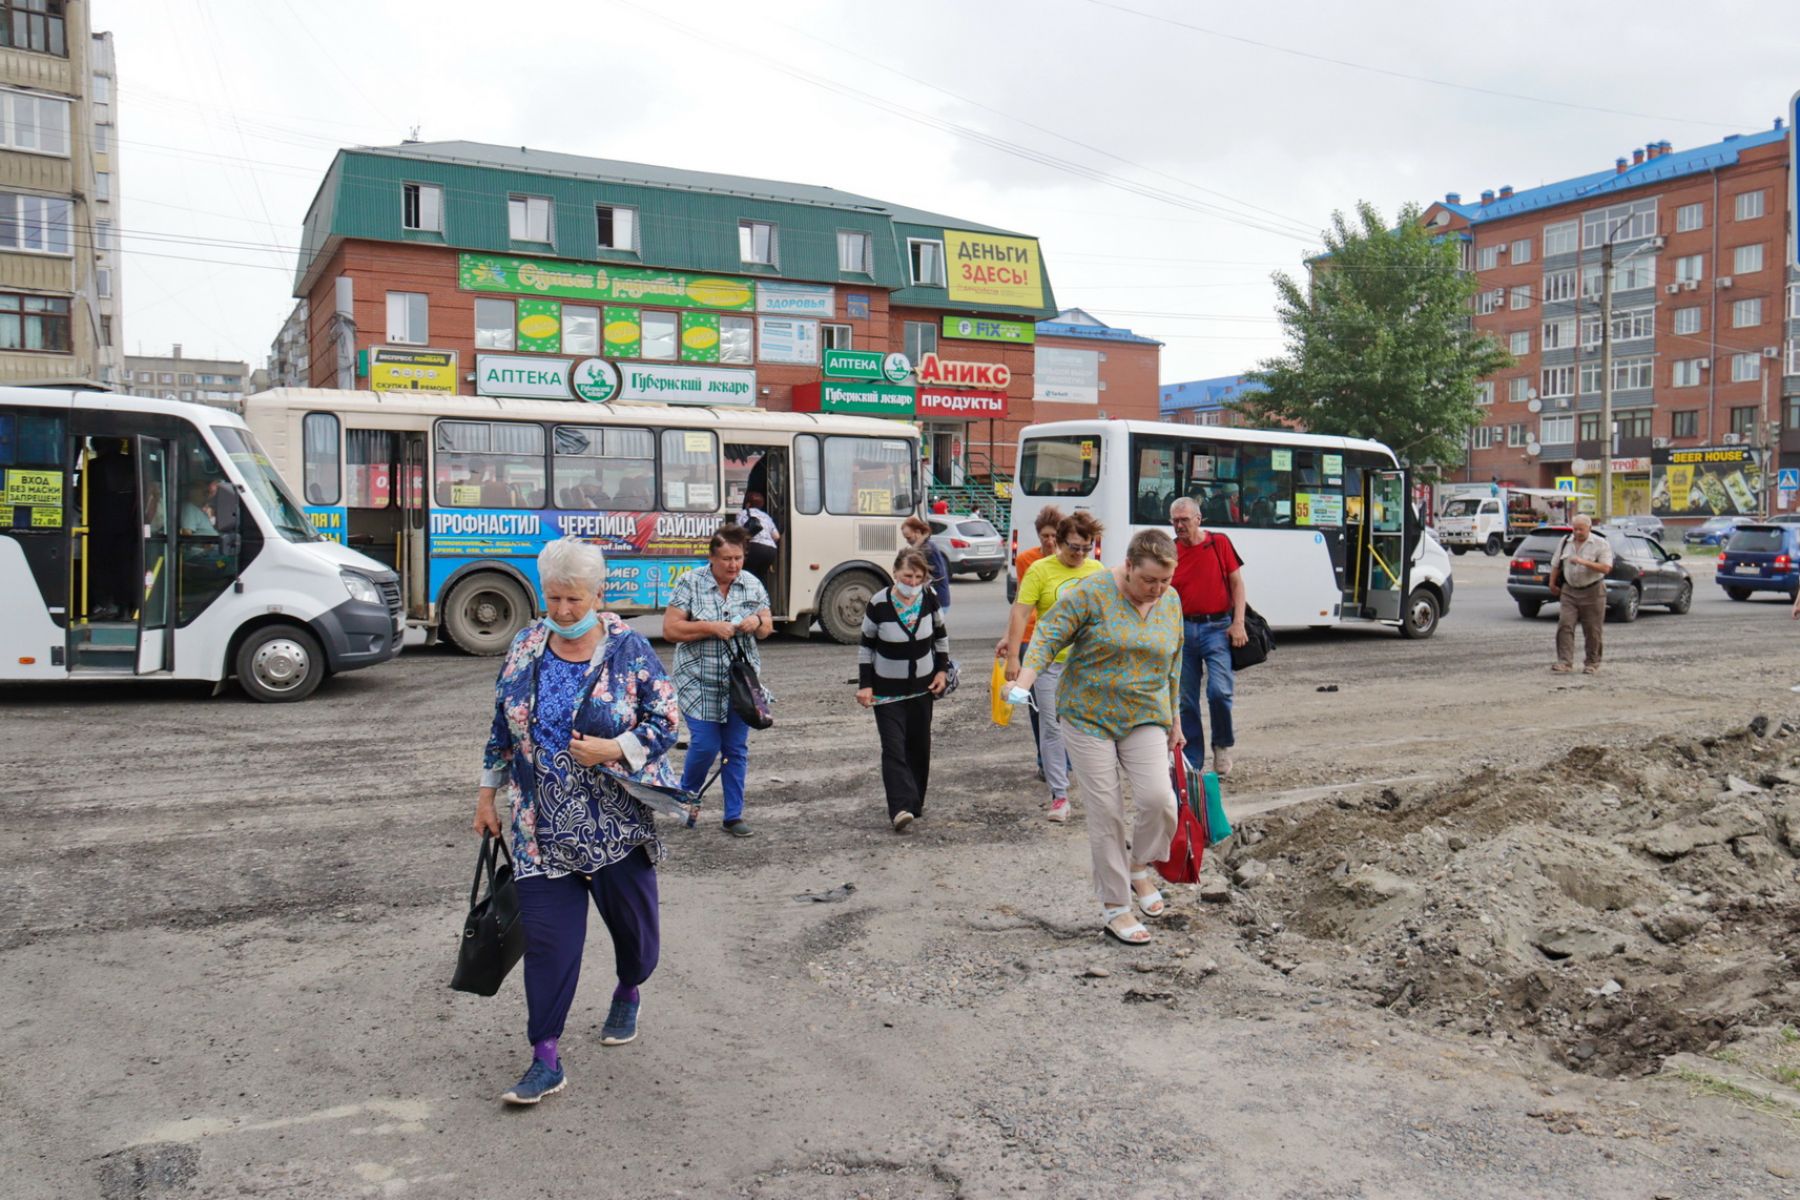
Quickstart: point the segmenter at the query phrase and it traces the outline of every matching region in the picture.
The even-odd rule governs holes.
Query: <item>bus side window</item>
[[[1169,439],[1156,439],[1134,436],[1132,440],[1133,456],[1133,521],[1138,524],[1163,525],[1167,523],[1170,506],[1177,496],[1181,477],[1179,464],[1180,448],[1178,443]]]
[[[545,430],[542,425],[520,423],[440,420],[436,427],[436,498],[438,506],[469,508],[543,508],[547,475]]]
[[[716,434],[707,430],[668,429],[661,433],[662,509],[666,511],[717,511],[719,506],[719,454]]]
[[[796,491],[795,505],[798,512],[805,514],[818,514],[823,506],[823,491],[821,474],[819,438],[808,433],[795,436],[794,444]]]
[[[226,477],[221,465],[195,430],[184,428],[177,443],[178,493],[174,508],[178,537],[176,616],[178,625],[187,625],[219,597],[261,549],[261,536],[255,520],[240,519],[237,538],[229,541],[221,536],[218,524],[217,484]]]
[[[578,510],[650,511],[654,508],[655,476],[655,437],[648,429],[589,426],[556,426],[553,435],[553,483],[557,507]]]
[[[336,505],[339,501],[339,423],[336,414],[317,412],[308,414],[303,418],[302,457],[303,486],[305,502],[310,505]]]
[[[1292,451],[1284,447],[1246,446],[1241,463],[1241,491],[1239,504],[1244,524],[1257,528],[1287,528],[1293,525]]]
[[[346,478],[344,500],[348,507],[370,509],[387,509],[395,504],[398,492],[393,483],[398,470],[398,435],[395,431],[351,428],[345,431]]]

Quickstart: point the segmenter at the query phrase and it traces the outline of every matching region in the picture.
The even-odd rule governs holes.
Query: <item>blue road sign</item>
[[[1780,490],[1800,490],[1800,468],[1781,468],[1778,473],[1778,486]]]

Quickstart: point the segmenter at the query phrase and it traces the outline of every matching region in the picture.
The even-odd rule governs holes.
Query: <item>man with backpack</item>
[[[1222,533],[1210,533],[1202,526],[1200,508],[1190,497],[1176,498],[1169,511],[1179,559],[1171,582],[1180,599],[1184,621],[1180,713],[1187,757],[1197,771],[1204,766],[1204,724],[1200,708],[1202,684],[1212,723],[1213,770],[1221,779],[1231,774],[1234,739],[1232,711],[1234,688],[1231,647],[1244,645],[1248,639],[1245,623],[1247,596],[1239,558],[1230,540]]]

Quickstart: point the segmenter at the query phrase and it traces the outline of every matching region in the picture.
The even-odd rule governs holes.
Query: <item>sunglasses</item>
[[[1061,542],[1060,547],[1061,549],[1084,555],[1091,551],[1092,547],[1091,543]]]

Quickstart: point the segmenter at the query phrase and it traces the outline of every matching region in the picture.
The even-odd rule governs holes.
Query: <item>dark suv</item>
[[[1743,601],[1754,591],[1774,591],[1784,594],[1791,600],[1800,594],[1800,526],[1788,523],[1745,524],[1737,528],[1719,556],[1716,580],[1732,600]]]
[[[1688,612],[1693,599],[1693,579],[1679,560],[1653,539],[1616,527],[1595,527],[1592,534],[1603,537],[1614,551],[1614,567],[1605,581],[1608,619],[1634,621],[1642,605],[1664,606],[1676,614]],[[1525,618],[1535,618],[1543,606],[1552,602],[1548,581],[1551,561],[1563,539],[1573,532],[1568,525],[1540,526],[1528,533],[1515,551],[1509,567],[1507,589]]]

